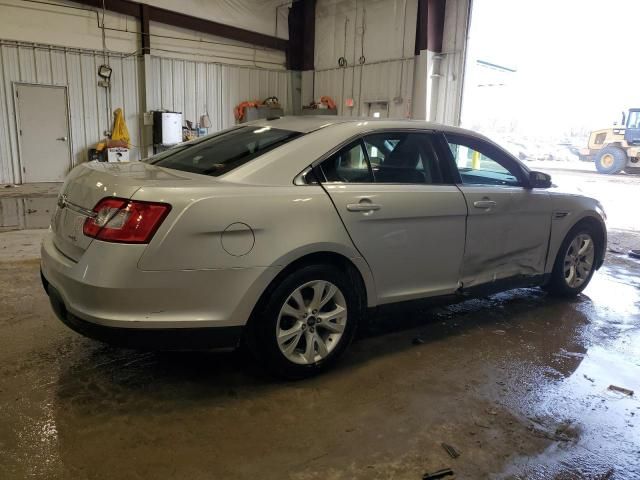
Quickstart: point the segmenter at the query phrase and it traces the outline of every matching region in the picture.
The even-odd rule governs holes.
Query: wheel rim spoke
[[[315,352],[315,344],[316,340],[315,335],[310,332],[306,333],[306,346],[304,354],[304,358],[307,364],[315,363],[316,350]]]
[[[343,320],[346,309],[338,305],[337,304],[335,309],[329,312],[326,312],[318,316],[322,322],[318,324],[318,326],[332,333],[343,333],[345,326]]]
[[[329,352],[327,346],[325,342],[320,335],[316,334],[314,336],[315,344],[317,347],[317,353],[321,356],[319,357],[323,358],[327,356]]]
[[[585,240],[581,247],[578,251],[578,255],[586,255],[586,254],[592,247],[592,243],[590,239],[586,239],[588,240]]]
[[[319,310],[325,306],[334,296],[338,290],[336,286],[332,284],[329,284],[329,286],[326,290],[326,292],[324,296],[320,302],[318,309]]]
[[[286,330],[281,330],[278,334],[278,340],[280,344],[284,344],[288,342],[292,338],[302,333],[302,324],[300,323],[290,329]]]
[[[290,340],[288,344],[285,342],[281,342],[280,345],[284,353],[290,355],[295,351],[299,344],[303,334],[302,330],[296,332],[291,335],[292,340]]]
[[[281,314],[287,316],[295,318],[299,318],[303,313],[303,310],[300,310],[296,309],[289,304],[285,304],[282,309],[282,310]]]
[[[341,333],[344,331],[345,325],[341,323],[327,322],[325,322],[321,324],[320,323],[319,327],[332,333]]]
[[[312,285],[313,292],[313,296],[310,303],[310,307],[314,310],[319,310],[323,298],[327,283],[323,281],[317,281]]]
[[[291,296],[291,297],[296,303],[300,312],[304,311],[306,307],[302,293],[300,289],[296,289]]]

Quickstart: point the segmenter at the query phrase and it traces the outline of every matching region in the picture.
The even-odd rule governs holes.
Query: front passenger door
[[[446,138],[460,175],[461,182],[459,186],[467,201],[468,213],[465,251],[462,272],[463,287],[470,287],[520,275],[543,275],[551,226],[551,207],[549,194],[543,190],[529,189],[524,171],[515,159],[495,145],[477,138],[461,134],[446,133]]]

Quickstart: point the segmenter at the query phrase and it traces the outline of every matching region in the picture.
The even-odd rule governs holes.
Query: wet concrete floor
[[[375,321],[335,370],[315,379],[292,383],[273,380],[240,354],[138,352],[110,347],[77,335],[55,320],[39,282],[37,257],[0,262],[0,479],[40,478],[45,479],[420,479],[425,472],[451,467],[458,479],[640,479],[640,262],[610,251],[605,265],[580,297],[569,302],[552,299],[538,289],[522,289],[447,307],[399,311]],[[639,235],[612,235],[614,245],[640,243]],[[445,442],[461,453],[453,460],[440,445]],[[610,384],[635,391],[632,396],[609,389]]]

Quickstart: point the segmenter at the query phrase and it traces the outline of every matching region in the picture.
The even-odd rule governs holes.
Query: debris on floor
[[[415,345],[420,345],[425,343],[424,339],[423,339],[420,337],[416,337],[412,340],[412,344]]]
[[[578,425],[571,419],[565,420],[557,424],[554,418],[531,417],[527,417],[533,424],[528,427],[529,431],[534,435],[540,438],[545,438],[553,441],[568,442],[574,441],[579,437],[580,429]]]
[[[449,468],[445,468],[434,472],[424,474],[422,480],[436,480],[441,479],[448,476],[453,476],[454,472]]]
[[[441,443],[442,448],[444,449],[451,458],[457,458],[460,456],[460,452],[457,451],[454,447],[450,445],[445,443]]]
[[[615,472],[616,471],[612,468],[610,469],[602,475],[595,477],[598,480],[609,480]]]
[[[629,396],[633,396],[635,391],[625,388],[614,385],[610,385],[608,388],[609,390],[616,391]]]
[[[574,358],[584,358],[586,354],[579,352],[575,352],[569,351],[563,348],[558,352],[553,355],[557,357]]]
[[[583,374],[583,377],[590,382],[594,383],[592,382],[596,381],[594,379],[590,377],[585,374]]]

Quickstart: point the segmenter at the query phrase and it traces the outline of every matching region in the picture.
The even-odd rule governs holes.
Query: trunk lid
[[[172,181],[188,180],[193,177],[174,171],[170,171],[142,162],[120,163],[88,162],[80,165],[72,170],[63,184],[51,224],[56,247],[66,256],[77,261],[94,239],[83,234],[83,226],[86,219],[92,215],[92,209],[104,197],[117,197],[129,199],[142,187],[148,184],[157,184]]]

